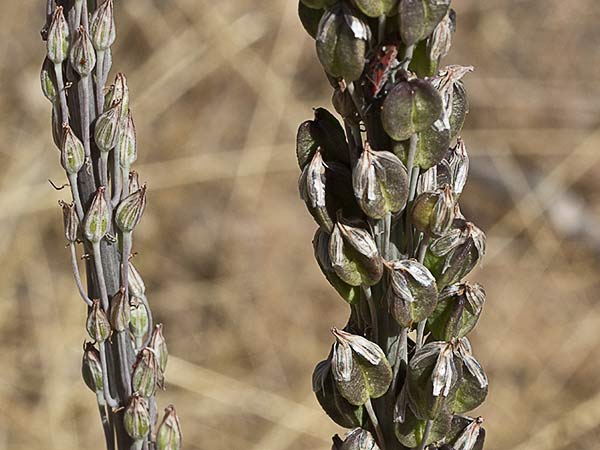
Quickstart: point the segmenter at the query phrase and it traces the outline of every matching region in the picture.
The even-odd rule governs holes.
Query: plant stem
[[[108,415],[106,411],[106,402],[102,391],[98,391],[100,392],[96,392],[98,408],[105,437],[106,444],[107,450],[114,450],[114,436],[111,429],[111,426]]]
[[[416,46],[412,45],[406,48],[403,61],[402,60],[401,68],[405,70],[408,70],[408,68],[413,58],[414,51],[415,47]]]
[[[128,340],[127,331],[121,331],[117,333],[118,335],[118,343],[119,351],[120,367],[121,377],[123,384],[125,395],[128,399],[132,393],[130,368],[128,362],[127,352]]]
[[[390,247],[391,227],[391,223],[392,217],[389,211],[383,219],[383,235],[384,233],[383,240],[383,256],[387,261],[390,257]]]
[[[367,303],[369,308],[371,319],[372,335],[377,342],[379,336],[378,331],[379,333],[378,326],[377,311],[372,294],[371,288],[367,286],[363,286],[363,290],[365,297]]]
[[[117,206],[121,199],[122,189],[122,174],[120,169],[119,156],[119,145],[118,142],[113,151],[113,167],[112,174],[113,190],[112,195],[111,204],[113,208]]]
[[[385,441],[383,433],[377,417],[374,410],[370,397],[365,404],[366,409],[371,422],[375,430],[380,450],[385,450]]]
[[[108,184],[108,161],[109,151],[100,151],[100,165],[99,169],[100,175],[100,184],[106,188],[104,191],[105,200],[110,204],[111,199],[110,196]]]
[[[99,350],[102,370],[103,380],[103,392],[105,400],[109,407],[114,408],[118,408],[119,404],[112,396],[110,392],[109,381],[109,377],[106,358],[106,350],[105,341],[99,343]]]
[[[130,450],[142,450],[144,442],[144,439],[140,439],[133,442],[130,448],[132,449]]]
[[[426,425],[421,442],[417,448],[417,450],[422,450],[426,447],[429,436],[432,428],[433,422],[432,420],[427,420]]]
[[[122,189],[121,198],[126,198],[129,194],[129,184],[128,180],[129,174],[129,167],[121,167],[122,185]]]
[[[96,74],[96,98],[97,114],[100,115],[103,113],[104,105],[104,96],[103,91],[104,85],[103,81],[104,73],[103,69],[104,61],[104,51],[98,49],[97,53]]]
[[[83,287],[81,278],[80,277],[79,267],[77,262],[77,258],[75,245],[72,241],[69,244],[71,259],[72,269],[77,287],[81,297],[88,306],[90,307],[94,304],[89,298],[86,293]]]
[[[386,17],[385,13],[378,17],[378,42],[380,45],[383,41],[385,36],[386,22]]]
[[[89,76],[85,76],[80,79],[79,88],[81,99],[81,108],[82,116],[81,120],[82,136],[85,151],[86,161],[91,160],[90,137],[90,108],[89,103],[90,99],[89,90]]]
[[[94,262],[96,273],[98,285],[100,291],[103,308],[105,312],[109,312],[109,303],[108,296],[102,263],[100,245],[100,241],[92,243]]]
[[[62,124],[69,124],[69,115],[66,97],[66,94],[64,82],[62,68],[62,64],[55,64],[54,69],[57,81],[57,88],[59,92],[59,97],[60,101],[61,111]]]
[[[396,360],[393,369],[393,374],[392,383],[390,391],[395,394],[399,380],[400,367],[402,364],[406,365],[408,361],[408,355],[407,340],[408,328],[404,327],[401,327],[400,332],[398,349],[396,353]]]
[[[75,204],[77,215],[80,222],[82,222],[84,218],[84,212],[79,191],[77,179],[77,174],[68,174],[68,178],[72,194],[74,204]]]

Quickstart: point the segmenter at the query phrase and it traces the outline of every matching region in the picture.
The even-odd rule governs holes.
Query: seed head
[[[120,289],[111,300],[110,309],[110,321],[112,328],[116,331],[121,332],[128,329],[130,320],[130,307],[124,289]]]

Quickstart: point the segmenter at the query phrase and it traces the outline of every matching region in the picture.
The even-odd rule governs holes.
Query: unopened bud
[[[65,171],[70,175],[74,175],[79,172],[85,161],[85,151],[84,146],[80,139],[77,137],[68,124],[63,124],[63,137],[61,153],[61,164]]]
[[[60,64],[66,60],[68,56],[69,46],[69,28],[63,13],[63,6],[57,6],[48,32],[47,43],[47,57],[55,64]]]
[[[165,372],[168,358],[168,351],[166,341],[163,335],[163,325],[158,323],[155,327],[150,340],[150,347],[154,350],[161,372],[163,373]]]
[[[82,376],[87,386],[94,392],[103,392],[103,378],[100,355],[99,352],[92,343],[89,342],[84,345],[84,352],[82,362]]]
[[[180,422],[173,405],[169,405],[165,410],[165,414],[162,421],[158,427],[156,439],[156,450],[180,450],[182,443],[182,436]]]
[[[119,133],[118,149],[119,161],[120,167],[128,169],[137,159],[136,132],[134,122],[130,111],[129,111],[123,123]]]
[[[77,240],[77,236],[79,224],[79,221],[74,203],[67,203],[63,201],[59,201],[59,205],[61,206],[63,214],[64,233],[66,238],[68,242],[73,243]]]
[[[127,433],[132,439],[137,441],[145,438],[148,434],[150,430],[150,416],[146,399],[136,393],[134,393],[131,398],[129,404],[126,408],[123,415],[124,427]]]
[[[105,0],[96,10],[92,16],[90,26],[93,45],[96,50],[103,51],[109,49],[116,39],[116,29],[113,11],[113,0]]]
[[[128,286],[130,294],[134,297],[140,298],[144,296],[146,288],[143,280],[141,276],[130,260],[129,263],[129,267]]]
[[[91,338],[100,343],[104,342],[110,336],[111,330],[109,321],[105,313],[101,308],[99,300],[94,300],[91,309],[90,309],[86,323],[86,328]]]
[[[85,217],[83,225],[83,231],[84,235],[90,242],[95,243],[100,242],[104,237],[107,234],[110,222],[110,212],[104,194],[105,188],[102,186],[98,188],[97,192]]]
[[[149,327],[149,318],[147,309],[143,302],[139,299],[133,296],[130,301],[130,329],[134,337],[139,338],[143,338],[148,331]]]
[[[96,54],[91,40],[82,25],[78,30],[78,34],[70,53],[70,60],[71,64],[77,73],[82,77],[88,76],[93,70],[96,64]]]
[[[156,391],[157,385],[162,385],[162,375],[159,371],[158,363],[154,351],[149,348],[144,348],[140,353],[136,362],[132,377],[132,385],[134,390],[144,397],[151,397]]]
[[[50,101],[54,103],[56,101],[58,93],[58,89],[56,81],[56,76],[54,68],[54,64],[49,60],[51,59],[45,58],[40,74],[40,79],[42,91],[45,97]]]
[[[114,148],[117,142],[119,135],[121,108],[120,102],[106,111],[97,119],[95,129],[95,141],[100,151],[107,152]]]
[[[110,309],[110,322],[114,330],[120,332],[127,330],[129,326],[130,316],[130,307],[124,289],[120,289],[111,300]]]
[[[115,217],[115,221],[119,229],[124,232],[131,232],[140,222],[146,206],[146,185],[143,185],[140,189],[123,199],[117,208]]]
[[[415,201],[411,214],[412,218],[412,222],[418,230],[428,235],[435,237],[439,237],[444,235],[452,225],[454,218],[454,198],[450,187],[447,184],[443,189],[439,189],[433,192],[426,192],[420,195]]]

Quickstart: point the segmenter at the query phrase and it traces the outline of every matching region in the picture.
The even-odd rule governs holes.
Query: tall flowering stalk
[[[146,185],[139,186],[138,175],[130,170],[137,157],[136,138],[125,75],[118,73],[113,84],[106,86],[112,63],[111,49],[116,37],[112,0],[97,3],[93,0],[48,0],[46,6],[46,23],[41,33],[48,49],[41,73],[42,90],[52,105],[52,128],[54,141],[60,153],[59,160],[66,173],[72,196],[71,202],[61,202],[66,236],[76,286],[87,309],[86,329],[91,340],[84,345],[82,374],[85,382],[95,394],[108,449],[178,450],[181,445],[181,432],[174,406],[168,406],[159,424],[155,395],[157,388],[163,388],[166,364],[168,355],[161,324],[154,325],[144,283],[131,261],[134,230],[142,218],[146,204]],[[87,287],[82,282],[78,252],[84,261]]]
[[[316,260],[327,280],[350,306],[350,316],[343,330],[332,328],[334,343],[328,357],[316,366],[312,386],[323,409],[337,424],[353,430],[344,438],[333,437],[335,450],[428,448],[433,449],[476,450],[484,447],[483,419],[466,415],[485,400],[489,382],[480,364],[474,359],[467,334],[476,326],[486,297],[481,285],[463,280],[485,255],[485,235],[462,215],[458,202],[467,178],[469,162],[464,142],[459,136],[468,108],[463,78],[473,67],[440,66],[441,59],[449,52],[456,19],[449,0],[300,0],[299,15],[306,30],[315,39],[317,56],[333,89],[333,104],[343,123],[323,108],[316,109],[314,119],[301,123],[297,137],[297,155],[301,173],[299,184],[300,194],[319,227],[313,241]]]

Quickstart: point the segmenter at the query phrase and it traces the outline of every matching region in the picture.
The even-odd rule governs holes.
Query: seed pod
[[[452,225],[454,218],[454,198],[450,188],[447,184],[443,189],[439,189],[433,192],[426,192],[418,196],[414,203],[411,213],[412,223],[418,230],[427,235],[435,237],[440,237],[444,235]]]
[[[182,434],[179,419],[173,405],[169,405],[165,410],[165,414],[162,421],[158,427],[156,439],[156,450],[180,450],[182,443]]]
[[[333,421],[339,425],[346,428],[352,428],[362,425],[364,410],[363,406],[352,405],[341,395],[339,391],[331,370],[331,353],[329,358],[318,363],[314,370],[312,378],[312,386],[318,401],[322,408]]]
[[[347,434],[343,441],[340,439],[334,440],[337,444],[336,450],[379,450],[379,447],[371,433],[363,428],[355,428]]]
[[[47,58],[55,64],[60,64],[66,60],[68,56],[69,46],[69,28],[63,13],[63,7],[61,6],[56,7],[52,21],[48,30],[47,43]]]
[[[129,174],[129,192],[135,192],[139,190],[140,189],[139,176],[138,172],[136,171],[130,171]]]
[[[350,9],[344,5],[335,5],[326,11],[320,21],[316,38],[316,48],[318,57],[325,71],[331,76],[337,78],[342,78],[349,82],[357,80],[361,75],[364,68],[367,43],[370,38],[370,30],[367,24],[358,17],[354,15]]]
[[[128,112],[127,115],[119,132],[118,147],[119,163],[122,168],[128,169],[137,159],[136,131],[131,112]]]
[[[437,68],[439,61],[449,53],[452,42],[452,35],[455,29],[454,24],[450,16],[450,10],[448,13],[435,28],[428,42],[427,48],[430,60],[434,68]]]
[[[128,286],[130,294],[134,297],[140,298],[144,296],[146,288],[143,280],[141,276],[137,270],[134,266],[130,260],[129,265]]]
[[[150,430],[150,417],[147,400],[135,392],[132,396],[128,405],[125,409],[123,417],[124,423],[124,427],[128,435],[134,440],[142,440],[147,436]]]
[[[65,237],[68,242],[72,243],[76,242],[78,233],[79,221],[74,203],[67,203],[63,201],[59,201],[59,205],[62,207],[63,217],[64,231]]]
[[[398,3],[398,0],[352,0],[352,3],[364,14],[369,17],[375,18],[380,16],[385,15],[391,14],[394,10]]]
[[[461,375],[461,365],[457,364],[452,343],[440,342],[432,342],[425,345],[418,350],[410,361],[407,379],[407,392],[411,407],[417,417],[421,419],[434,419],[440,415],[448,405],[452,405],[456,395],[457,383]]]
[[[329,254],[333,268],[337,274],[343,281],[352,286],[366,285],[371,286],[379,282],[383,273],[383,263],[374,240],[368,231],[351,222],[338,220],[334,227],[329,244]]]
[[[323,108],[317,108],[315,111],[315,116],[314,120],[306,121],[301,124],[298,130],[296,144],[296,150],[298,162],[301,169],[304,169],[306,165],[310,163],[319,147],[323,155],[323,159],[328,162],[334,161],[349,165],[349,152],[345,134],[343,129],[339,122],[330,112]]]
[[[130,320],[130,306],[126,295],[124,289],[120,289],[111,300],[110,311],[110,322],[112,327],[115,331],[122,332],[128,329]]]
[[[119,136],[121,105],[122,104],[118,103],[106,111],[97,119],[95,129],[95,141],[100,151],[107,152],[114,148],[117,142]]]
[[[304,28],[311,37],[315,39],[317,35],[319,23],[325,10],[312,8],[308,6],[300,0],[299,1],[298,10],[298,14],[301,22]]]
[[[126,77],[123,73],[118,73],[115,78],[114,84],[110,86],[105,97],[105,105],[106,111],[120,103],[121,105],[121,120],[125,119],[129,110],[129,90]]]
[[[353,184],[354,194],[363,211],[371,218],[381,219],[388,213],[395,213],[404,209],[408,196],[408,178],[407,171],[404,165],[394,154],[385,151],[375,152],[366,142],[364,150],[353,171]]]
[[[483,417],[473,418],[459,415],[455,415],[452,420],[451,430],[447,436],[447,440],[452,446],[452,450],[483,450],[485,438],[485,429],[482,427],[483,423]]]
[[[105,189],[104,186],[100,186],[85,217],[83,225],[83,231],[85,238],[89,240],[92,243],[96,243],[101,241],[107,233],[110,222],[110,213],[104,194]]]
[[[488,379],[482,367],[479,363],[472,355],[471,346],[467,338],[461,338],[455,351],[455,355],[457,355],[462,367],[462,376],[458,382],[456,397],[452,406],[455,413],[464,413],[473,410],[482,404],[487,396],[488,390]]]
[[[409,406],[407,408],[406,419],[402,422],[396,422],[394,426],[395,435],[399,442],[404,446],[410,448],[416,448],[423,440],[427,423],[427,419],[422,419],[417,417]],[[450,430],[451,426],[452,415],[447,410],[443,410],[433,421],[430,432],[426,441],[426,445],[442,440]]]
[[[82,361],[82,377],[87,386],[94,392],[103,392],[103,379],[100,356],[99,352],[92,343],[89,342],[84,345],[84,351]]]
[[[162,386],[162,377],[154,351],[148,347],[141,350],[141,351],[136,362],[132,377],[132,384],[134,391],[138,392],[140,395],[147,398],[155,394],[157,385]]]
[[[74,42],[70,54],[70,63],[77,73],[82,77],[90,75],[96,64],[96,54],[91,41],[84,27],[82,25],[78,30],[77,37]]]
[[[76,175],[84,164],[85,160],[85,152],[83,144],[79,138],[77,137],[68,124],[63,124],[63,137],[61,151],[61,164],[64,170],[70,175]]]
[[[372,398],[379,398],[387,392],[392,379],[392,371],[383,351],[379,346],[363,337],[333,328],[332,332],[336,339],[333,349],[331,368],[334,379],[341,394],[348,402],[354,405],[362,405]]]
[[[54,103],[57,99],[58,94],[58,90],[54,65],[51,60],[45,57],[40,73],[40,80],[42,91],[44,95],[50,102]]]
[[[329,241],[331,236],[320,228],[316,232],[313,241],[313,245],[315,257],[322,272],[325,277],[336,290],[344,300],[350,304],[354,304],[360,300],[360,288],[355,286],[351,286],[344,282],[336,273],[332,265],[331,259],[329,255]]]
[[[150,346],[154,351],[161,371],[164,375],[166,368],[168,357],[168,351],[166,341],[162,333],[163,325],[158,323],[155,327],[150,340]]]
[[[143,338],[149,330],[149,319],[148,312],[143,302],[139,299],[133,296],[130,300],[130,330],[135,338]]]
[[[98,300],[94,300],[86,321],[86,328],[90,337],[100,344],[110,337],[111,330],[110,324],[105,312],[102,309]]]
[[[439,119],[442,113],[442,98],[429,81],[418,79],[400,82],[390,91],[383,104],[381,118],[384,130],[393,140],[400,141],[408,139],[414,134],[427,130],[435,122]]]
[[[401,0],[399,9],[400,31],[403,42],[408,46],[413,45],[429,36],[438,24],[445,16],[449,10],[450,0]]]
[[[414,323],[424,320],[432,313],[436,306],[438,292],[435,279],[426,267],[415,260],[408,259],[401,261],[392,261],[387,265],[389,276],[387,299],[391,314],[402,327],[410,327]]]
[[[461,338],[467,335],[476,325],[482,311],[486,296],[485,291],[479,283],[472,284],[468,283],[457,284],[446,287],[440,294],[437,307],[428,320],[428,327],[433,337],[437,340],[443,340],[448,341],[455,337]]]
[[[113,12],[113,0],[106,0],[96,9],[91,18],[90,25],[92,41],[95,49],[99,51],[104,51],[110,48],[116,39],[116,29]]]
[[[460,196],[465,186],[469,169],[469,159],[464,141],[458,136],[456,145],[448,150],[443,160],[438,165],[433,167],[425,174],[421,178],[425,177],[429,178],[433,177],[432,188],[426,189],[421,185],[421,191],[428,190],[434,190],[438,187],[442,186],[446,184],[450,185],[456,202]]]
[[[131,194],[121,201],[116,211],[115,218],[115,222],[120,230],[124,232],[131,232],[140,222],[146,207],[146,185],[144,184],[139,190]]]
[[[432,84],[439,92],[443,101],[443,109],[442,120],[444,127],[450,130],[450,137],[453,138],[459,133],[464,123],[468,108],[465,91],[461,81],[464,76],[473,71],[473,66],[463,66],[453,65],[447,67],[436,77],[432,79]]]

